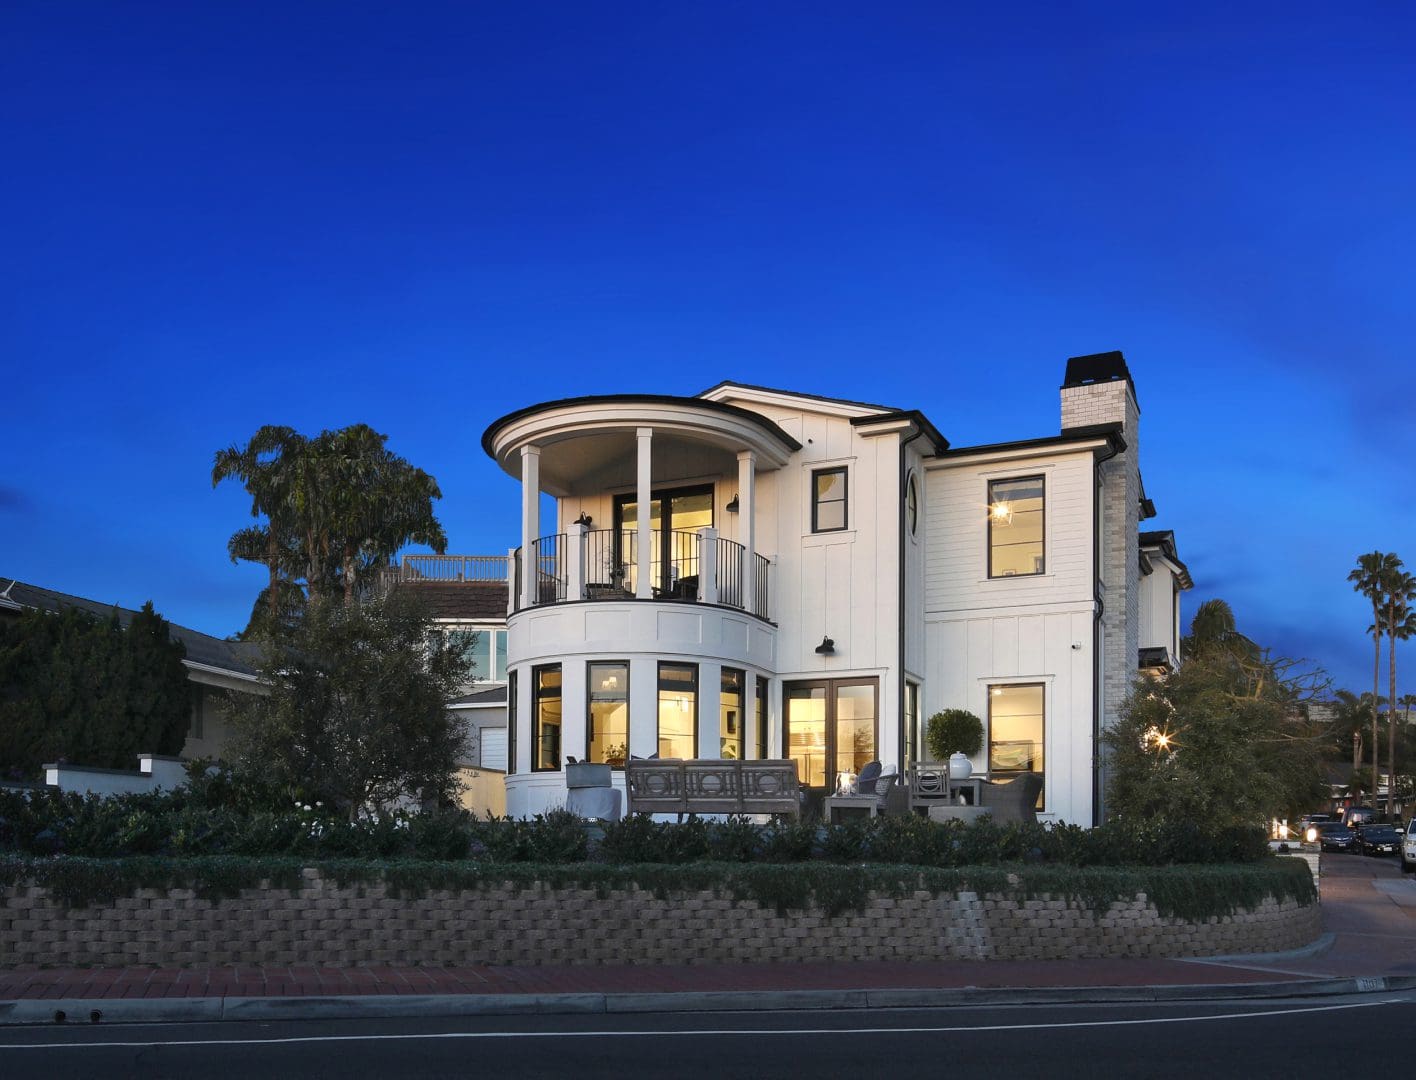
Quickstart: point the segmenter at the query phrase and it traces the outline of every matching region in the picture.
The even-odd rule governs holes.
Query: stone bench
[[[800,786],[795,760],[631,759],[626,764],[627,813],[674,813],[681,822],[684,814],[780,814],[800,818]]]

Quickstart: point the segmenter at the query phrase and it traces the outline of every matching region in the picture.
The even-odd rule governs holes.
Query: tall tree
[[[442,494],[432,477],[386,449],[386,437],[366,425],[358,424],[308,438],[287,427],[266,425],[244,446],[234,446],[217,453],[212,475],[214,486],[228,479],[238,480],[252,496],[252,516],[265,521],[234,533],[228,546],[232,559],[260,562],[268,567],[270,581],[262,595],[264,615],[254,613],[248,636],[265,625],[288,630],[301,613],[305,598],[317,603],[326,596],[342,595],[347,603],[359,597],[370,570],[386,564],[399,549],[410,543],[423,543],[442,553],[447,540],[431,506]]]
[[[1397,683],[1396,644],[1398,640],[1409,640],[1416,632],[1416,612],[1412,607],[1412,601],[1416,599],[1416,577],[1402,569],[1396,569],[1387,577],[1385,602],[1387,617],[1386,631],[1389,645],[1388,750],[1388,768],[1391,779],[1389,785],[1388,814],[1394,814],[1397,795],[1396,781]],[[1402,563],[1397,559],[1398,568]]]
[[[1383,633],[1383,612],[1386,582],[1401,566],[1400,560],[1393,554],[1374,551],[1358,557],[1357,566],[1347,575],[1355,591],[1367,598],[1372,603],[1373,621],[1369,628],[1374,640],[1374,676],[1372,696],[1372,777],[1371,790],[1374,803],[1379,790],[1378,723],[1377,701],[1380,693],[1380,678],[1381,640]]]
[[[1339,749],[1345,752],[1350,747],[1352,759],[1352,771],[1355,775],[1361,767],[1361,754],[1363,746],[1363,728],[1371,712],[1371,694],[1356,695],[1347,690],[1337,690],[1331,706],[1333,718],[1331,728]]]

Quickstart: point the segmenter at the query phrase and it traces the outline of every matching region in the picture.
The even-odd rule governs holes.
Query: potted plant
[[[983,738],[983,723],[975,714],[963,709],[951,708],[936,713],[927,720],[925,744],[934,760],[949,762],[949,772],[951,780],[962,780],[971,777],[972,765],[969,758],[981,750]]]

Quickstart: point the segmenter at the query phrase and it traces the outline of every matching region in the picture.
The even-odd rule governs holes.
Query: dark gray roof
[[[455,618],[505,621],[508,609],[508,585],[504,582],[440,582],[402,581],[395,587],[405,589],[425,602],[430,617],[437,619],[450,619]]]
[[[504,684],[473,692],[452,699],[451,705],[485,704],[489,705],[506,704],[508,697],[507,688]]]
[[[121,626],[127,626],[138,611],[58,592],[0,576],[0,612],[32,609],[56,613],[69,608],[77,608],[105,618],[116,611]],[[169,621],[169,635],[186,646],[186,660],[192,663],[246,675],[255,675],[259,650],[254,644],[226,641]]]

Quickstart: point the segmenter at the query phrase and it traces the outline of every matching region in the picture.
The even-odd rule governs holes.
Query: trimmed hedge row
[[[383,884],[401,896],[473,889],[505,883],[529,886],[594,888],[603,895],[612,889],[636,886],[662,898],[678,892],[710,891],[774,908],[780,913],[814,907],[832,916],[864,907],[871,893],[901,898],[923,889],[938,894],[970,892],[1013,899],[1064,898],[1103,913],[1111,904],[1145,894],[1162,916],[1195,921],[1253,910],[1268,898],[1312,904],[1317,894],[1307,864],[1297,859],[1271,858],[1247,865],[1090,867],[1013,864],[941,868],[891,864],[847,865],[825,862],[786,864],[695,862],[672,864],[636,863],[492,863],[480,861],[331,860],[318,863],[320,874],[340,884]],[[11,855],[0,857],[0,888],[26,884],[42,886],[68,907],[99,906],[142,889],[193,889],[202,899],[235,896],[243,889],[265,887],[294,892],[301,884],[305,861],[297,858],[206,857],[183,859],[136,857],[119,859],[41,858]]]
[[[481,819],[461,811],[389,814],[355,823],[330,815],[318,804],[277,811],[209,804],[184,792],[102,798],[56,793],[0,792],[0,849],[33,856],[291,856],[309,859],[370,858],[553,864],[582,862],[676,864],[710,861],[726,863],[865,862],[946,868],[1015,862],[1086,866],[1254,863],[1269,857],[1263,832],[1256,829],[1209,830],[1195,823],[1113,822],[1092,830],[1068,825],[995,825],[991,821],[934,823],[915,816],[864,819],[838,825],[792,822],[761,825],[742,819],[662,823],[640,816],[597,828],[561,810],[529,820]]]

